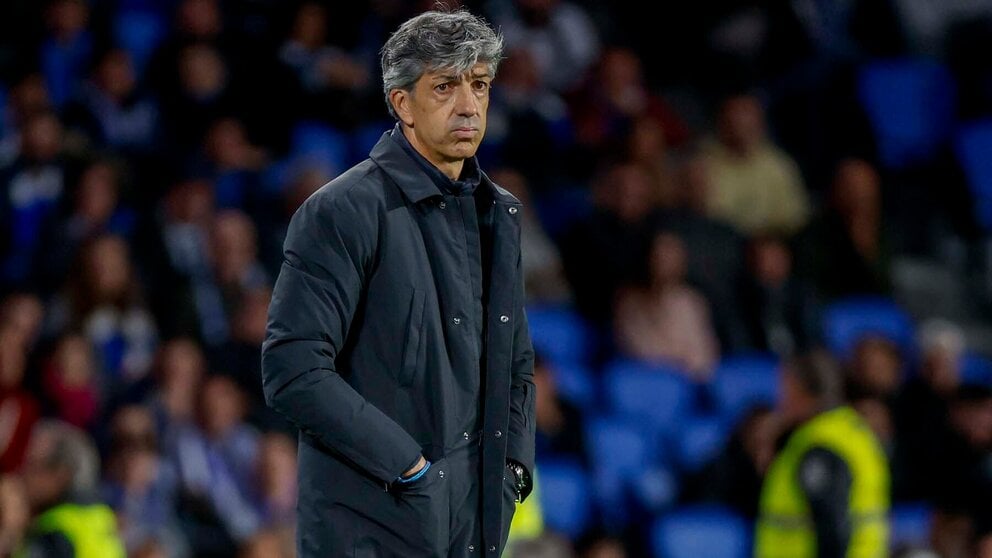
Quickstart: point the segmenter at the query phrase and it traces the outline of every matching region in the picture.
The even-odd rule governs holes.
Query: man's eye
[[[448,83],[444,83],[437,85],[435,88],[435,90],[442,93],[447,91],[449,87]]]
[[[489,88],[489,84],[487,82],[483,81],[477,81],[473,83],[473,87],[477,90],[479,91],[483,91]]]

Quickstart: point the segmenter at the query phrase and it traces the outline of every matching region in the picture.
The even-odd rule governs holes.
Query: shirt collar
[[[441,191],[455,195],[472,195],[481,181],[481,174],[477,159],[474,156],[465,160],[459,180],[452,180],[424,157],[413,147],[403,133],[400,123],[396,123],[390,137],[399,144],[410,157],[414,159],[424,172],[428,175]]]

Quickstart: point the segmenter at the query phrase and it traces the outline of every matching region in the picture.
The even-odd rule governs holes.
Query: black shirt
[[[479,403],[475,408],[459,410],[470,432],[481,431],[483,400],[481,387],[484,383],[481,371],[485,369],[486,306],[484,302],[488,296],[491,267],[492,231],[494,198],[488,188],[480,187],[482,175],[477,159],[473,157],[465,160],[459,180],[452,180],[420,154],[409,142],[398,123],[390,135],[417,163],[439,188],[442,193],[444,206],[456,210],[462,225],[458,229],[463,235],[458,241],[464,248],[468,274],[471,279],[474,311],[469,317],[476,332],[479,368],[474,371],[465,371],[468,376],[458,379],[465,389],[476,392]]]

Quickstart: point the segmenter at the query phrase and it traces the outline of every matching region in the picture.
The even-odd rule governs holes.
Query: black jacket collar
[[[411,155],[407,153],[399,143],[390,136],[393,131],[387,131],[381,137],[370,153],[370,157],[400,188],[406,197],[414,203],[418,203],[429,198],[442,195],[442,191],[434,180]],[[493,183],[485,173],[479,169],[480,181],[479,187],[487,189],[492,197],[496,202],[520,205],[520,201],[504,189]]]

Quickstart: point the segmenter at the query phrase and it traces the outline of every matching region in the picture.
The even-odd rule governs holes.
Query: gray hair
[[[71,493],[90,493],[96,489],[99,477],[100,461],[96,450],[88,435],[80,429],[62,421],[49,419],[41,421],[34,427],[32,435],[48,437],[51,443],[50,452],[45,458],[48,466],[66,470],[71,474],[71,481],[66,490]]]
[[[494,77],[503,51],[503,36],[491,28],[485,20],[464,10],[450,12],[434,11],[425,12],[406,21],[392,34],[381,50],[381,63],[384,93],[388,110],[394,118],[398,117],[389,99],[390,92],[395,89],[410,90],[425,72],[449,69],[461,74],[479,62],[488,63],[490,75]]]

